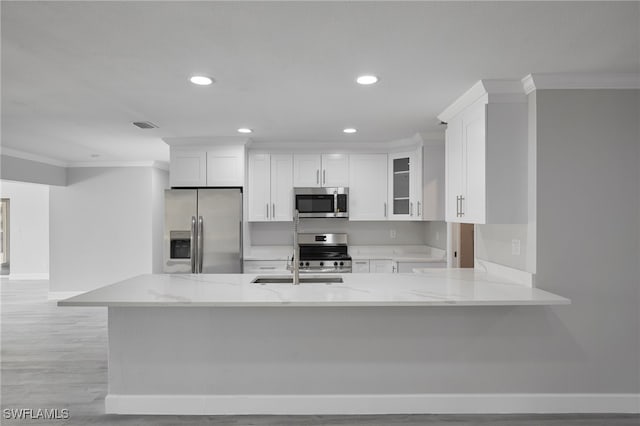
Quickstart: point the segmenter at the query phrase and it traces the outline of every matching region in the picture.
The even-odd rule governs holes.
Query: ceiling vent
[[[158,126],[150,122],[146,121],[141,121],[143,122],[133,122],[133,126],[134,125],[142,129],[147,129],[158,128]]]

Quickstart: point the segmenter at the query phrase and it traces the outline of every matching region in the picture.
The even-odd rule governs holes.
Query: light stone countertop
[[[289,284],[252,284],[255,274],[156,274],[142,275],[110,285],[58,302],[58,306],[161,307],[344,307],[369,306],[464,306],[497,305],[562,305],[571,303],[569,299],[538,289],[524,286],[472,269],[425,269],[419,274],[342,274],[344,284],[307,283],[296,286]]]

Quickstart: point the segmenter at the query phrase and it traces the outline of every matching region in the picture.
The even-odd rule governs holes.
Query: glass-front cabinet
[[[417,149],[417,151],[389,154],[389,187],[388,191],[389,197],[389,219],[394,220],[422,220],[422,212],[423,208],[422,203],[421,185],[422,177],[422,160],[421,149]]]

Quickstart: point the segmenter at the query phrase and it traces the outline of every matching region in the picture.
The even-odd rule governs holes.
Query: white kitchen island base
[[[540,290],[501,282],[476,271],[436,271],[425,274],[344,275],[345,284],[261,285],[249,283],[256,275],[150,275],[137,277],[59,302],[63,306],[108,306],[109,366],[105,412],[125,414],[353,414],[514,411],[499,408],[506,398],[500,394],[486,394],[493,376],[505,373],[493,353],[494,342],[481,340],[484,330],[506,325],[504,340],[518,339],[519,330],[508,329],[510,315],[529,315],[534,311],[546,308],[513,305],[563,305],[570,300]],[[487,358],[470,360],[466,353],[453,350],[464,335],[465,342],[478,338],[477,345],[487,350]],[[477,389],[466,387],[464,395],[453,377],[468,373],[479,377]],[[496,324],[496,309],[505,320]],[[487,367],[478,373],[478,361]],[[537,410],[521,404],[527,413]]]

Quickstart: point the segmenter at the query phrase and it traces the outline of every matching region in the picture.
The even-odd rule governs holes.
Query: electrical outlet
[[[390,232],[390,237],[391,239],[395,239],[396,237],[396,231],[395,229],[391,229]]]
[[[512,239],[512,255],[514,255],[519,256],[521,252],[521,243],[519,239]]]

